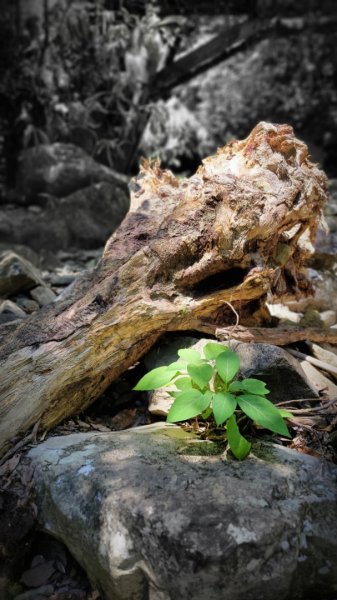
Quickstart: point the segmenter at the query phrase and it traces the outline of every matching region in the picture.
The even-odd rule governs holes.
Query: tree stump
[[[131,208],[123,223],[107,242],[102,259],[92,274],[84,274],[65,299],[40,310],[4,338],[0,347],[0,448],[16,434],[24,431],[40,420],[42,428],[50,428],[65,418],[86,408],[122,373],[142,356],[165,331],[196,330],[209,333],[233,323],[233,308],[239,315],[241,325],[260,325],[267,312],[264,308],[267,294],[309,294],[313,291],[302,270],[303,264],[313,249],[312,244],[327,194],[327,178],[310,160],[306,144],[296,139],[290,126],[259,123],[245,140],[231,142],[207,159],[190,179],[177,179],[170,171],[162,171],[157,164],[145,163],[132,183]]]

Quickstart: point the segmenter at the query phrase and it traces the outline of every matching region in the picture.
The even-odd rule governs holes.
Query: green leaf
[[[213,373],[213,369],[212,366],[206,363],[195,363],[193,364],[188,364],[187,369],[188,373],[194,382],[202,389],[207,386],[208,383],[212,377]]]
[[[179,390],[183,390],[192,388],[192,382],[190,377],[180,377],[174,381],[174,384]]]
[[[201,359],[200,353],[196,350],[192,348],[185,348],[187,349],[182,349],[178,350],[178,353],[179,357],[188,362],[192,363],[199,362]]]
[[[211,410],[210,405],[206,410],[202,412],[201,417],[205,420],[209,418],[212,413],[212,408]]]
[[[169,384],[175,376],[175,372],[170,371],[164,366],[153,369],[144,375],[133,389],[139,391],[144,391],[156,389],[163,387]]]
[[[176,361],[166,366],[166,369],[170,371],[176,371],[185,370],[186,372],[186,362],[182,361]]]
[[[250,378],[246,378],[248,379],[245,379],[240,382],[242,387],[242,389],[251,394],[264,395],[269,393],[269,391],[266,387],[266,385],[263,381],[256,379]]]
[[[238,403],[242,411],[254,421],[263,427],[268,429],[273,432],[290,437],[288,429],[278,409],[267,399],[261,396],[245,394],[237,397]]]
[[[212,406],[215,420],[217,425],[221,425],[223,423],[234,413],[237,403],[236,397],[231,394],[227,392],[221,392],[213,395]]]
[[[229,384],[228,389],[229,392],[234,392],[234,393],[238,392],[243,391],[242,382],[240,381],[233,381],[233,382]]]
[[[210,342],[205,345],[203,349],[205,358],[208,360],[213,360],[217,358],[220,354],[229,350],[229,348],[228,347],[221,344],[217,343]]]
[[[204,392],[203,393],[205,397],[206,398],[207,398],[209,403],[211,402],[213,397],[213,394],[209,389]]]
[[[226,426],[228,443],[231,450],[235,457],[240,460],[244,459],[249,453],[251,448],[251,444],[242,436],[237,425],[234,413],[228,420]]]
[[[284,418],[292,418],[294,417],[293,413],[290,412],[285,409],[278,409],[280,415]]]
[[[208,407],[201,413],[201,417],[204,419],[208,419],[208,418],[212,413],[212,409],[210,406],[211,401],[212,401],[213,394],[209,389],[204,392],[203,393],[206,400],[207,398],[208,403]]]
[[[239,369],[240,365],[240,361],[238,355],[229,350],[219,355],[216,360],[216,366],[219,374],[221,378],[225,383],[229,383],[234,377],[237,373]]]
[[[207,397],[198,390],[192,389],[181,392],[181,393],[177,396],[170,409],[167,418],[167,422],[175,422],[187,420],[204,412],[208,407],[210,402],[209,397]]]
[[[215,374],[213,384],[214,391],[215,393],[225,391],[223,390],[227,391],[227,387],[224,383],[217,371],[215,369]]]

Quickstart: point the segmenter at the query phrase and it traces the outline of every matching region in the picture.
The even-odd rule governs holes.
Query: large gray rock
[[[66,544],[70,551],[87,572],[93,584],[101,590],[107,600],[267,600],[324,599],[337,588],[337,467],[314,458],[282,447],[257,444],[249,458],[240,463],[221,454],[223,448],[209,442],[201,442],[181,429],[163,423],[116,433],[86,433],[52,438],[30,451],[41,526]]]
[[[107,167],[98,163],[82,149],[72,144],[55,143],[53,144],[43,144],[24,150],[21,156],[17,177],[17,191],[22,200],[34,200],[38,194],[45,193],[60,198],[64,197],[91,184],[103,181],[126,186],[126,178],[116,173]]]
[[[298,360],[282,348],[269,344],[257,343],[253,344],[236,342],[231,342],[230,347],[239,355],[240,361],[240,374],[245,378],[253,377],[264,381],[270,391],[269,398],[274,402],[303,398],[313,398],[318,396],[317,392],[307,378]]]
[[[11,242],[19,244],[25,244],[38,251],[44,249],[95,248],[104,245],[107,239],[118,226],[129,209],[129,195],[124,186],[104,182],[95,184],[75,192],[64,198],[55,200],[51,199],[43,206],[35,208],[39,209],[33,212],[23,207],[0,207],[0,239],[4,242]]]

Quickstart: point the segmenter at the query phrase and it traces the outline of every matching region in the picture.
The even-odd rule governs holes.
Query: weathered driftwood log
[[[262,308],[268,291],[278,296],[285,293],[306,294],[312,291],[301,270],[319,221],[326,194],[327,177],[309,160],[306,146],[295,138],[291,126],[260,123],[245,140],[230,143],[214,156],[209,157],[190,179],[177,180],[171,173],[146,163],[135,181],[131,210],[120,227],[108,241],[102,259],[93,274],[83,276],[67,298],[40,311],[7,336],[0,349],[0,447],[15,434],[27,429],[40,419],[42,427],[48,428],[91,404],[112,381],[149,349],[164,331],[196,329],[209,332],[234,322],[230,302],[240,315],[240,322],[245,325],[261,323]]]

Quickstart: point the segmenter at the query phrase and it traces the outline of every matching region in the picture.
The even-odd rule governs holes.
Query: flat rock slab
[[[306,598],[332,599],[337,593],[337,467],[280,446],[257,442],[253,454],[242,463],[225,457],[222,445],[201,441],[178,427],[160,423],[116,433],[89,433],[50,438],[29,452],[34,468],[40,523],[45,529],[64,542],[107,600],[276,600]]]

